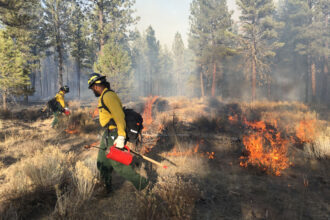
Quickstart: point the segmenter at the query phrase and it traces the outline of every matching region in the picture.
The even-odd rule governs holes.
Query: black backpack
[[[55,97],[51,99],[47,102],[47,104],[48,108],[53,112],[55,112],[61,110],[61,107],[63,107],[59,105],[61,104],[57,102]]]
[[[123,111],[125,115],[126,127],[125,131],[126,133],[126,140],[132,143],[133,143],[137,144],[139,141],[139,134],[142,138],[141,130],[142,132],[143,126],[143,119],[140,113],[137,112],[132,109],[126,108],[124,106]],[[114,92],[111,90],[109,90],[105,92],[101,98],[101,103],[103,108],[109,112],[111,111],[105,105],[103,101],[103,97],[106,92],[110,91]],[[105,126],[115,125],[115,123],[113,119]]]

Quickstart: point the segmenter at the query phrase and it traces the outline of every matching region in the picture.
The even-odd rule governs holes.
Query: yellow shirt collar
[[[100,96],[100,99],[102,97],[104,93],[109,89],[107,88],[105,88],[102,92]]]

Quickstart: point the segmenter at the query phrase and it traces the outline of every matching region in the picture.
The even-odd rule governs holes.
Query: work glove
[[[67,108],[64,109],[64,114],[66,115],[70,115],[70,110]]]
[[[114,143],[115,147],[120,148],[118,149],[123,149],[124,147],[125,141],[125,137],[123,136],[119,136],[115,139]]]

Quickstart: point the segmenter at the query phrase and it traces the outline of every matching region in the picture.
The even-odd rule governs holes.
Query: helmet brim
[[[98,81],[100,81],[101,84],[103,80],[104,82],[106,77],[107,76],[103,76],[96,78],[91,81],[88,87],[90,90],[92,86]]]

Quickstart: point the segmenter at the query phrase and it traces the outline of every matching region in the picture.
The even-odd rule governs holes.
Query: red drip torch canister
[[[127,151],[124,151],[117,148],[116,148],[114,144],[111,148],[110,146],[110,152],[105,156],[109,159],[116,161],[125,165],[127,165],[131,164],[133,157],[130,153],[130,149],[126,146],[123,147],[127,149]]]

